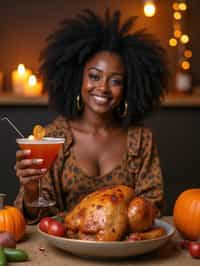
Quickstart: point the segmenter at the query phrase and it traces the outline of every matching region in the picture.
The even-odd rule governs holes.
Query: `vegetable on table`
[[[194,258],[200,258],[200,242],[196,241],[194,241],[182,240],[180,243],[181,248],[186,249],[189,251],[190,255]]]
[[[12,234],[8,232],[0,232],[0,247],[4,247],[15,248],[16,246],[16,242],[14,237],[13,234]]]
[[[4,248],[3,251],[6,256],[7,260],[10,262],[21,262],[26,261],[28,260],[28,256],[27,252],[21,249],[8,248]]]
[[[49,224],[53,219],[50,217],[43,217],[40,221],[39,225],[39,229],[42,231],[47,233],[48,231]]]
[[[182,235],[185,239],[192,240],[196,240],[200,239],[200,189],[196,188],[192,189],[190,189],[186,190],[179,195],[176,201],[174,206],[173,215],[174,223],[177,229]]]
[[[65,236],[66,230],[65,225],[60,221],[56,218],[46,217],[44,217],[40,220],[39,225],[39,229],[42,231],[52,235],[61,237]]]
[[[0,266],[6,266],[7,264],[7,258],[3,250],[3,248],[0,248]]]
[[[195,258],[200,258],[200,243],[196,242],[193,242],[193,241],[189,243],[189,251],[191,256]]]
[[[56,236],[62,237],[64,236],[66,232],[66,228],[65,227],[61,222],[54,220],[50,222],[48,228],[48,234],[50,234]]]
[[[13,234],[14,237],[16,241],[17,241],[21,240],[24,235],[26,227],[26,225],[24,217],[20,210],[15,207],[11,206],[4,206],[4,202],[6,195],[7,194],[0,194],[0,232],[8,232],[12,234]]]

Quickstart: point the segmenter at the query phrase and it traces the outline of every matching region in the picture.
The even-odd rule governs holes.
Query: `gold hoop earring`
[[[82,111],[83,107],[83,102],[81,105],[81,98],[79,94],[76,98],[76,102],[77,108],[78,111]]]
[[[128,112],[128,104],[126,100],[124,103],[124,111],[120,116],[120,118],[123,118],[127,116]]]

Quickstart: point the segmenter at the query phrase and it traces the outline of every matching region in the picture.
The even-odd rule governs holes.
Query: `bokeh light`
[[[174,2],[172,5],[173,9],[177,11],[178,9],[179,11],[179,3],[178,2]]]
[[[179,12],[174,12],[174,14],[173,15],[176,20],[180,20],[182,17],[181,13]]]
[[[191,58],[192,56],[192,51],[188,49],[184,51],[184,56],[187,58]]]
[[[150,17],[151,17],[155,15],[156,9],[155,4],[151,1],[147,1],[144,6],[144,12],[145,16]]]
[[[179,3],[178,6],[179,10],[183,11],[187,10],[187,4],[182,2],[183,3]]]
[[[176,30],[174,31],[174,35],[176,38],[180,38],[180,37],[182,33],[180,30]]]
[[[171,38],[169,41],[169,45],[173,47],[175,47],[177,44],[178,43],[176,39],[175,38]]]
[[[191,69],[190,68],[190,62],[186,61],[184,61],[181,63],[181,67],[185,70]]]
[[[181,43],[185,44],[189,42],[189,36],[187,34],[183,34],[180,38]]]

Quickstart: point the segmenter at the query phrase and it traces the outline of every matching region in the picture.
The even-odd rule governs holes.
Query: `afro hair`
[[[50,104],[61,114],[68,119],[73,119],[81,115],[76,106],[76,98],[80,93],[84,66],[88,59],[100,51],[108,51],[116,53],[121,57],[125,68],[124,95],[124,101],[126,100],[128,104],[128,115],[123,118],[117,117],[124,125],[129,126],[141,120],[159,106],[166,87],[166,83],[168,71],[166,65],[165,56],[165,52],[156,39],[144,30],[136,31],[132,33],[132,29],[138,17],[130,17],[121,25],[120,18],[121,16],[120,11],[116,11],[111,14],[107,9],[103,20],[92,11],[88,10],[84,10],[73,19],[66,19],[62,21],[59,28],[47,38],[47,46],[42,52],[40,57],[41,61],[40,71],[46,90],[48,91]]]

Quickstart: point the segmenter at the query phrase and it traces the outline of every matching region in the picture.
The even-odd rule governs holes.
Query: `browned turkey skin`
[[[153,206],[146,199],[135,197],[133,188],[122,185],[118,185],[109,188],[105,188],[92,193],[87,196],[68,213],[65,217],[65,223],[67,231],[67,237],[77,239],[84,240],[107,241],[118,241],[123,239],[127,234],[146,231],[152,228],[154,220]]]

